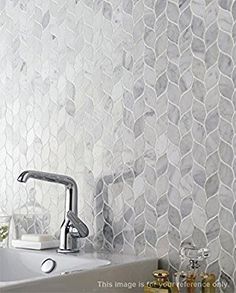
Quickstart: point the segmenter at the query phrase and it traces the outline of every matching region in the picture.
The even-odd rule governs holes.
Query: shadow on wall
[[[96,232],[97,244],[100,249],[104,249],[110,251],[133,253],[135,253],[134,248],[134,241],[135,235],[133,226],[134,220],[134,212],[133,207],[127,204],[125,197],[123,194],[123,183],[124,181],[132,186],[136,174],[131,170],[129,170],[122,173],[118,172],[111,175],[106,175],[98,180],[96,185],[95,204],[95,218]]]

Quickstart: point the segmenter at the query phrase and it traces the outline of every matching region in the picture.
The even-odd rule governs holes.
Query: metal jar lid
[[[167,279],[169,275],[168,271],[162,270],[157,270],[153,272],[153,276],[158,279]]]

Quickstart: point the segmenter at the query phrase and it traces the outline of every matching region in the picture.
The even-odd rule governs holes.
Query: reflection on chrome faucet
[[[28,179],[32,178],[33,179],[39,180],[61,184],[65,185],[65,197],[66,195],[65,204],[65,212],[64,219],[61,226],[60,231],[60,244],[58,252],[62,253],[66,253],[77,252],[78,250],[76,238],[83,238],[88,236],[89,232],[88,227],[77,217],[78,201],[78,190],[77,185],[73,178],[68,176],[38,171],[27,170],[21,173],[17,179],[19,182],[26,183]]]

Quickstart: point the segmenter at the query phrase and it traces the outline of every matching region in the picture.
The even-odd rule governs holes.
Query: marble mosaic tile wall
[[[28,168],[69,174],[76,179],[80,187],[80,215],[90,227],[91,235],[85,244],[97,248],[137,254],[155,254],[166,261],[173,270],[179,269],[178,251],[181,242],[190,240],[198,246],[207,246],[213,251],[207,262],[208,268],[220,274],[229,284],[227,292],[233,292],[233,281],[236,277],[235,265],[236,219],[236,159],[236,117],[235,113],[236,97],[234,89],[236,81],[236,1],[228,0],[62,0],[2,0],[0,4],[0,155],[1,208],[7,211],[24,214],[24,222],[29,214],[39,214],[38,218],[26,223],[25,231],[56,231],[62,218],[64,199],[63,190],[54,185],[30,182],[27,188],[15,181],[19,172]]]

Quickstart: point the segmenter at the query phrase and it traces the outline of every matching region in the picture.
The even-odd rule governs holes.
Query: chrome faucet
[[[76,182],[71,177],[57,174],[38,171],[27,170],[21,173],[17,179],[19,182],[26,183],[28,179],[32,178],[33,179],[39,180],[61,184],[65,185],[65,212],[64,219],[61,225],[60,232],[60,243],[58,251],[60,253],[69,253],[78,251],[77,243],[76,238],[84,238],[88,236],[89,232],[88,227],[77,217],[78,201],[78,190]]]

